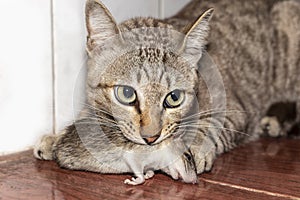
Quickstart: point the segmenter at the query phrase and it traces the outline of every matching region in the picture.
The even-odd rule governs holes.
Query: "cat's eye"
[[[135,104],[137,98],[135,90],[131,87],[127,86],[115,86],[114,88],[114,92],[116,97],[119,102],[125,105],[130,105],[130,106]]]
[[[176,89],[178,90],[175,90],[169,93],[166,97],[164,101],[164,107],[167,108],[175,108],[180,106],[184,101],[185,97],[185,93],[183,91]]]

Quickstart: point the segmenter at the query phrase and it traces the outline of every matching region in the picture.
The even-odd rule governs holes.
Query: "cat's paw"
[[[53,135],[44,135],[36,145],[34,148],[33,152],[35,157],[38,159],[45,160],[52,160],[54,159],[53,152],[53,146],[57,136]]]
[[[268,116],[267,116],[263,118],[262,119],[260,123],[261,129],[262,127],[263,132],[269,136],[274,137],[278,137],[284,135],[282,129],[282,128],[279,122],[276,117]]]
[[[138,178],[131,177],[133,178],[124,180],[124,183],[130,185],[139,185],[144,183],[145,181],[144,177],[136,177]]]
[[[211,170],[213,166],[214,161],[216,157],[216,154],[214,150],[212,150],[207,152],[202,155],[195,157],[196,168],[197,170],[197,174],[202,174],[200,173],[211,171]]]

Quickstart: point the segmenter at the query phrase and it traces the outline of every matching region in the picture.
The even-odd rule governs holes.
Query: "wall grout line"
[[[51,30],[51,57],[52,75],[52,133],[55,134],[56,132],[56,79],[55,60],[55,42],[54,23],[54,0],[50,0],[50,4]]]
[[[165,18],[165,11],[164,13],[165,9],[165,4],[164,0],[158,0],[158,17],[161,19]]]

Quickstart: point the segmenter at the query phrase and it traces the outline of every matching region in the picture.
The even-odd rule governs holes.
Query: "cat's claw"
[[[128,179],[124,180],[124,183],[130,185],[139,185],[144,183],[145,181],[145,179],[140,177],[135,178],[133,177],[130,179],[132,180]]]

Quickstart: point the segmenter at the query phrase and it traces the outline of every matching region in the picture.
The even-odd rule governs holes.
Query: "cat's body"
[[[168,174],[174,179],[180,179],[187,183],[197,183],[196,169],[192,154],[186,147],[180,137],[170,138],[157,145],[153,146],[140,145],[132,143],[125,138],[119,130],[105,127],[101,129],[94,119],[84,118],[74,122],[74,124],[66,128],[64,133],[56,137],[47,136],[43,139],[53,140],[52,153],[52,159],[56,160],[61,167],[76,170],[85,170],[104,173],[132,173],[137,177],[130,180],[126,178],[125,183],[133,185],[142,184],[145,180],[153,177],[156,170],[161,170]]]
[[[116,27],[113,18],[101,4],[93,1],[88,1],[87,12],[87,25],[89,33],[88,42],[88,51],[90,56],[87,88],[88,98],[88,104],[95,108],[97,116],[103,117],[108,112],[121,120],[115,119],[125,137],[132,142],[150,149],[158,145],[182,128],[187,128],[185,138],[194,158],[198,174],[211,169],[214,160],[217,155],[229,150],[241,143],[257,139],[262,131],[261,120],[266,116],[271,105],[278,102],[290,102],[295,103],[298,113],[290,123],[300,122],[300,3],[295,1],[259,0],[238,0],[206,1],[194,0],[177,15],[165,20],[158,20],[150,18],[137,18],[126,21]],[[141,41],[141,47],[135,52],[125,54],[115,62],[111,63],[105,75],[100,78],[99,73],[101,66],[100,58],[96,47],[111,36],[142,27],[158,27],[162,29],[173,29],[187,34],[183,43],[182,52],[177,52],[179,56],[166,52],[159,47],[155,48],[146,47],[151,39],[135,34],[136,41]],[[205,82],[201,76],[202,64],[199,58],[203,59],[206,55],[203,50],[207,43],[208,53],[216,64],[224,84],[226,108],[212,110],[209,88],[205,86]],[[75,168],[106,173],[97,169],[97,164],[92,168],[86,167],[90,164],[79,160],[80,156],[75,154],[77,150],[75,146],[68,154],[64,153],[56,156],[56,161],[72,159],[78,160],[79,167]],[[135,104],[119,105],[113,95],[118,95],[120,86],[122,87],[121,92],[135,90],[134,97],[132,93],[128,96],[139,100]],[[208,11],[198,19],[200,14],[212,7],[216,8],[215,14],[210,23],[211,31],[207,38],[207,25],[212,11]],[[170,93],[173,100],[179,101],[181,95],[185,95],[185,99],[177,106],[166,106],[166,100],[170,99]],[[53,144],[44,140],[35,150],[37,157],[44,158],[37,154],[38,150],[48,149]],[[59,146],[54,141],[58,152],[75,141],[70,142],[61,142]],[[189,115],[193,107],[196,100],[198,109],[196,115]],[[191,67],[182,61],[181,56],[190,62]],[[180,72],[179,74],[166,70],[168,67]],[[69,138],[64,132],[59,138]],[[168,39],[172,42],[172,37],[165,32]],[[76,142],[82,142],[78,136]],[[153,69],[149,76],[149,69]],[[191,95],[195,89],[195,96]],[[185,90],[185,94],[179,92]],[[214,114],[222,116],[211,116]]]
[[[229,146],[228,144],[237,139],[236,144],[257,139],[261,134],[263,126],[270,126],[267,131],[270,136],[278,136],[287,135],[287,133],[294,124],[300,122],[300,16],[300,3],[296,1],[280,1],[272,0],[264,1],[258,0],[250,1],[236,0],[232,1],[228,0],[216,1],[202,1],[198,0],[191,3],[175,16],[167,20],[175,23],[179,28],[186,26],[186,23],[195,20],[198,14],[211,7],[215,7],[216,11],[213,18],[210,22],[211,31],[208,40],[208,52],[218,67],[222,76],[226,90],[227,100],[227,110],[234,109],[245,111],[245,113],[235,114],[229,114],[226,116],[225,127],[248,133],[248,136],[237,134],[233,134],[233,138],[229,131],[221,140],[214,139],[218,145],[219,153],[223,152],[222,146]],[[268,113],[269,108],[278,102],[291,103],[295,103],[297,114],[293,119],[284,119],[279,123],[275,120],[273,115],[268,118],[264,118]]]
[[[175,16],[167,20],[170,21],[176,21],[177,27],[184,27],[188,21],[193,21],[199,13],[203,12],[207,8],[214,7],[216,11],[213,19],[210,23],[211,28],[210,35],[208,39],[208,53],[219,68],[226,88],[226,93],[228,100],[228,109],[233,107],[246,112],[243,120],[234,119],[231,121],[242,121],[234,126],[235,129],[242,130],[250,134],[260,132],[259,122],[265,116],[272,105],[279,102],[292,102],[297,104],[298,113],[300,109],[300,18],[300,5],[299,1],[258,0],[250,1],[237,0],[233,1],[228,0],[216,1],[202,1],[198,0],[191,3],[183,10]],[[300,117],[299,112],[295,122],[299,123]],[[240,114],[237,118],[243,118]]]

